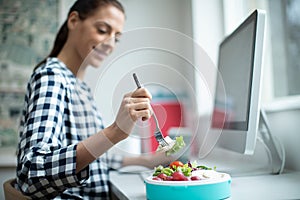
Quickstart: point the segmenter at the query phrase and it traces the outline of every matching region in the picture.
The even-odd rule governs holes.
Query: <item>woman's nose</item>
[[[103,45],[107,46],[106,47],[106,48],[110,48],[112,50],[115,46],[115,38],[113,37],[109,37],[111,38],[107,38],[103,43]]]

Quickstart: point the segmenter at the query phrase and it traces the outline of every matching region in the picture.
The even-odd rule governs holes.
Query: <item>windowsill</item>
[[[266,112],[277,112],[289,110],[293,110],[300,109],[300,95],[296,95],[294,96],[290,96],[278,98],[274,99],[274,101],[267,104],[263,106]]]

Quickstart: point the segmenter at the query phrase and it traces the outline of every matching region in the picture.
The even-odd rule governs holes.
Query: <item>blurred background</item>
[[[265,49],[262,96],[262,106],[267,110],[274,133],[285,145],[287,154],[286,163],[286,168],[293,170],[300,170],[299,148],[296,142],[300,140],[299,128],[300,110],[300,64],[298,60],[300,53],[300,1],[294,0],[179,0],[120,0],[126,11],[126,23],[124,31],[125,38],[121,46],[126,47],[126,37],[136,37],[137,41],[146,41],[157,45],[154,50],[143,50],[119,60],[109,67],[101,69],[101,78],[91,75],[86,78],[95,92],[95,98],[108,125],[114,118],[115,109],[111,104],[119,105],[120,95],[125,91],[135,87],[130,74],[136,70],[141,80],[152,91],[154,109],[158,112],[165,134],[183,134],[192,137],[198,135],[197,131],[205,131],[207,124],[201,122],[201,117],[209,115],[212,111],[213,95],[211,88],[214,88],[215,75],[213,67],[217,65],[218,46],[225,36],[232,32],[254,9],[266,9],[267,17],[266,42]],[[75,0],[29,0],[25,1],[15,0],[0,0],[0,150],[0,183],[15,176],[17,135],[18,123],[26,87],[26,83],[35,65],[50,52],[56,32],[65,19],[69,8]],[[134,135],[111,151],[136,154],[155,150],[155,145],[151,137],[151,123],[137,125]],[[178,37],[170,47],[170,51],[162,52],[158,49],[165,47],[164,41],[171,34],[173,39]],[[197,49],[201,49],[206,57],[208,66],[201,66]],[[102,100],[97,95],[97,91],[108,94],[108,98]],[[121,71],[113,66],[125,66]],[[172,49],[179,54],[170,54]],[[4,198],[1,188],[0,199]],[[114,86],[113,92],[110,85]]]

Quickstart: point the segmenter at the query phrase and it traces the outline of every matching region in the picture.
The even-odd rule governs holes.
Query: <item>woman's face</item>
[[[93,66],[98,67],[105,58],[111,53],[115,46],[115,44],[120,38],[123,27],[125,21],[125,17],[122,11],[115,7],[110,5],[103,7],[99,8],[95,13],[84,20],[78,20],[74,27],[73,38],[74,48],[81,61],[85,63]]]

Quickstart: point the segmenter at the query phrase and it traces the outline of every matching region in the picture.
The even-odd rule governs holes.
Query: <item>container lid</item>
[[[150,176],[145,179],[145,183],[157,185],[174,186],[186,186],[199,185],[214,184],[218,183],[231,181],[231,179],[230,175],[225,173],[217,172],[213,170],[198,170],[192,175],[196,175],[198,174],[204,178],[200,180],[193,180],[195,181],[190,180],[186,181],[168,181],[152,180],[153,176]]]

